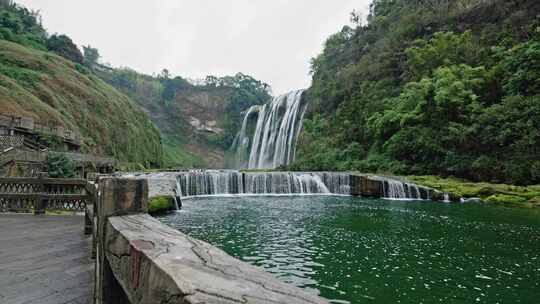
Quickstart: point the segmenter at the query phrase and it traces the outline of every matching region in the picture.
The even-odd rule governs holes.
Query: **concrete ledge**
[[[350,177],[351,191],[351,195],[356,196],[379,197],[383,196],[383,181],[379,180],[373,178],[368,175],[355,174],[351,174]]]
[[[328,303],[327,301],[296,287],[283,283],[263,270],[233,258],[221,250],[207,243],[192,238],[163,224],[146,214],[109,217],[106,224],[104,251],[112,272],[124,291],[130,303],[224,303],[281,303],[285,304]]]

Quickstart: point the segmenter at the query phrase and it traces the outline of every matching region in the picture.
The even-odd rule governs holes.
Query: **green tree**
[[[507,51],[503,55],[503,59],[499,67],[502,72],[505,76],[504,90],[510,95],[516,95],[520,94],[527,95],[531,95],[540,94],[540,40],[532,40],[525,43],[519,44]]]
[[[480,53],[482,49],[474,40],[472,32],[467,31],[461,34],[456,34],[452,32],[436,32],[431,40],[420,39],[416,40],[412,47],[406,49],[408,71],[410,79],[416,80],[429,75],[437,68],[441,66],[448,66],[462,63],[474,66],[480,61]]]
[[[80,64],[83,64],[84,58],[80,50],[79,49],[68,36],[64,35],[59,35],[55,34],[50,37],[47,41],[47,49],[67,59]]]
[[[41,25],[41,17],[38,11],[31,11],[26,8],[16,4],[12,1],[4,1],[0,3],[0,38],[34,48],[42,50],[46,49],[47,34]]]
[[[166,80],[170,79],[171,75],[168,69],[167,70],[166,68],[162,70],[158,76],[158,79],[162,80]]]
[[[168,78],[167,73],[164,73],[163,77],[160,78],[163,85],[164,86],[163,91],[161,96],[164,101],[172,101],[175,97],[177,92],[191,87],[191,84],[186,80],[178,76],[172,79]]]
[[[87,67],[91,68],[97,64],[98,64],[98,60],[100,59],[100,55],[98,49],[94,48],[89,45],[87,46],[83,46],[84,62],[84,63]]]
[[[76,167],[74,162],[68,157],[64,154],[60,153],[49,153],[47,157],[47,170],[50,177],[55,178],[70,178],[75,177],[76,173]]]

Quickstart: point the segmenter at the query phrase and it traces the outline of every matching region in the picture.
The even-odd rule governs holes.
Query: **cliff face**
[[[162,152],[160,134],[143,110],[126,96],[101,80],[82,66],[51,53],[29,48],[0,39],[0,112],[34,118],[35,122],[44,125],[57,125],[76,132],[82,136],[83,151],[97,154],[113,156],[123,162],[140,164],[148,167],[162,165]]]
[[[193,86],[181,78],[168,79],[141,74],[129,69],[115,69],[98,72],[99,77],[120,90],[141,106],[160,131],[163,139],[164,161],[164,167],[191,168],[223,168],[224,164],[225,145],[223,143],[227,121],[227,108],[230,102],[234,89],[223,87]]]
[[[178,91],[174,99],[168,103],[158,102],[150,102],[149,100],[137,99],[163,134],[166,157],[165,162],[166,166],[224,168],[225,148],[217,142],[225,134],[226,110],[232,90],[225,88],[206,89],[196,87]]]
[[[233,76],[216,77],[208,76],[201,84],[195,85],[179,76],[172,78],[165,69],[158,77],[142,74],[130,69],[116,69],[106,68],[97,72],[98,76],[126,94],[143,107],[153,121],[162,133],[164,154],[164,166],[170,168],[225,168],[225,154],[232,144],[242,122],[241,113],[253,105],[266,103],[270,98],[268,85],[248,75],[238,73]]]

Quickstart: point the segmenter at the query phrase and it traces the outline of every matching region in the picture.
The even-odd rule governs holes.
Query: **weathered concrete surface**
[[[129,215],[131,216],[109,217],[106,229],[106,244],[105,253],[116,278],[126,292],[131,303],[285,303],[289,304],[328,303],[327,301],[296,287],[283,283],[261,269],[235,259],[219,249],[201,241],[193,239],[178,231],[164,225],[148,215]]]
[[[156,172],[152,173],[136,172],[130,173],[116,173],[114,176],[125,178],[143,179],[148,181],[149,195],[150,198],[158,196],[172,196],[176,195],[175,191],[176,187],[176,178],[180,172]]]
[[[26,214],[1,214],[0,219],[0,303],[6,304],[92,304],[93,275],[94,263],[90,257],[90,237],[83,235],[84,217],[80,216],[37,216]]]
[[[99,188],[101,192],[98,207],[99,212],[98,217],[106,217],[114,215],[124,215],[136,213],[146,212],[148,208],[148,184],[145,180],[141,180],[124,178],[102,178],[100,181]]]
[[[143,213],[146,214],[148,209],[148,184],[146,180],[142,180],[123,178],[112,178],[100,178],[99,183],[100,194],[97,206],[96,248],[95,301],[96,304],[121,304],[128,303],[124,295],[122,290],[118,285],[111,271],[109,263],[105,255],[105,249],[108,245],[105,239],[107,225],[109,216],[118,216]]]

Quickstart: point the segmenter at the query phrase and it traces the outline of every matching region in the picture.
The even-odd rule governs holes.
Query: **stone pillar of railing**
[[[38,195],[38,196],[35,201],[34,210],[34,215],[41,215],[46,213],[47,206],[48,202],[45,196],[47,190],[43,180],[47,176],[44,172],[38,174],[38,184],[36,185],[36,189],[34,190]]]
[[[142,213],[146,213],[148,209],[148,185],[146,180],[142,180],[119,178],[101,178],[99,182],[99,200],[97,204],[97,240],[95,290],[95,304],[120,304],[129,303],[125,296],[122,288],[115,278],[105,254],[105,246],[104,242],[108,218],[112,216],[119,216]]]

